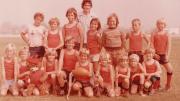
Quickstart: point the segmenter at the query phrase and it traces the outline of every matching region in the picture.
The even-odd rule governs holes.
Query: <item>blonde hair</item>
[[[151,48],[149,48],[145,50],[144,53],[145,54],[149,54],[150,53],[155,54],[155,49]]]
[[[165,18],[159,18],[156,22],[156,24],[161,23],[163,23],[166,27],[166,22]]]
[[[106,59],[107,59],[109,63],[111,60],[110,54],[104,49],[106,48],[102,48],[101,50],[99,59],[100,61]]]
[[[134,60],[138,62],[139,62],[139,56],[136,54],[131,54],[129,57],[130,60]]]
[[[22,46],[22,50],[21,48],[18,54],[19,56],[25,53],[28,53],[29,55],[29,51],[28,47],[24,46],[23,48]]]
[[[10,43],[6,45],[5,50],[5,54],[8,50],[12,50],[15,56],[16,52],[16,48],[15,44],[11,43]]]
[[[80,56],[81,54],[85,54],[89,56],[90,53],[88,49],[84,48],[80,49],[79,52]]]
[[[52,18],[51,18],[48,23],[50,24],[48,25],[54,24],[52,23],[57,23],[58,27],[60,24],[60,22],[58,18],[56,17]]]
[[[53,56],[57,57],[57,53],[55,49],[48,49],[45,54],[45,56],[47,59],[49,55],[55,55]]]

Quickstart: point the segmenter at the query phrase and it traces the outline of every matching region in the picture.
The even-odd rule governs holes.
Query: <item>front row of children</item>
[[[0,90],[0,95],[7,95],[8,90],[14,95],[30,96],[33,95],[49,95],[47,94],[63,95],[67,94],[67,99],[70,94],[77,93],[79,96],[84,95],[89,97],[96,96],[100,96],[104,94],[111,97],[118,96],[128,96],[129,93],[134,94],[138,93],[142,96],[149,94],[154,94],[156,90],[158,90],[160,86],[160,80],[161,70],[159,62],[154,59],[153,58],[155,54],[155,50],[149,47],[144,53],[144,62],[141,64],[139,61],[140,59],[138,55],[134,54],[129,55],[124,51],[120,49],[117,59],[117,65],[115,66],[112,65],[112,60],[109,53],[103,48],[100,53],[99,60],[96,68],[94,68],[90,60],[89,50],[82,48],[79,52],[73,48],[75,44],[74,43],[74,38],[70,36],[65,38],[65,42],[66,48],[61,50],[59,61],[57,59],[57,54],[55,50],[47,50],[45,57],[41,59],[34,56],[29,56],[29,51],[27,47],[25,47],[19,51],[19,60],[16,56],[16,48],[14,44],[8,44],[5,50],[5,56],[1,58],[2,76],[2,84]]]

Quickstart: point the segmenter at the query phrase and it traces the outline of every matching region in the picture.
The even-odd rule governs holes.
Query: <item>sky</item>
[[[142,22],[142,29],[147,30],[148,30],[154,27],[157,19],[162,17],[166,19],[168,24],[168,27],[178,29],[176,28],[180,29],[180,0],[92,0],[93,2],[93,6],[92,10],[100,19],[102,24],[105,25],[107,17],[112,13],[116,13],[119,17],[120,22],[120,26],[124,28],[130,28],[131,26],[131,20],[134,18],[140,18]],[[50,18],[53,17],[57,17],[60,19],[61,25],[62,27],[67,20],[65,16],[66,10],[71,7],[75,7],[79,13],[82,9],[81,8],[81,4],[82,0],[0,0],[0,33],[3,32],[10,31],[8,32],[14,31],[14,29],[18,28],[25,25],[30,24],[33,22],[33,15],[34,13],[39,11],[44,13],[45,17],[45,19],[44,23],[47,23]]]

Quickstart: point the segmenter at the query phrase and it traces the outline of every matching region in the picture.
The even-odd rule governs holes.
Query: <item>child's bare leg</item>
[[[14,84],[9,88],[11,89],[9,89],[13,96],[18,96],[19,94],[18,89],[16,84]]]
[[[85,94],[87,97],[93,97],[93,91],[92,87],[86,87],[84,88]]]
[[[142,96],[144,96],[143,89],[144,91],[144,83],[145,79],[144,75],[140,75],[140,81],[139,90],[139,94]]]
[[[132,84],[131,87],[130,93],[132,94],[136,94],[138,89],[138,85],[134,84]]]
[[[1,88],[0,96],[1,95],[2,96],[6,96],[7,94],[8,89],[4,88]]]
[[[81,90],[82,86],[80,82],[75,82],[73,85],[73,90],[78,91],[78,95],[81,96]]]
[[[122,89],[124,89],[124,96],[127,97],[129,92],[129,79],[124,79],[124,80],[122,84]]]
[[[166,88],[164,89],[169,90],[171,86],[171,81],[173,73],[173,69],[170,63],[167,63],[163,65],[165,68],[167,72],[167,77]]]
[[[38,96],[40,95],[40,93],[38,89],[39,88],[34,88],[33,91],[33,95]]]

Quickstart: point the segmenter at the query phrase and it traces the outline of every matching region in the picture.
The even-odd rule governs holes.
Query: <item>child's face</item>
[[[86,2],[83,6],[83,11],[86,12],[90,12],[91,8],[92,8],[91,4],[87,3]]]
[[[139,21],[135,21],[132,23],[132,27],[133,31],[137,32],[138,31],[140,30],[140,22]]]
[[[74,45],[74,40],[70,40],[66,42],[66,48],[70,50],[74,48],[75,44]]]
[[[108,63],[108,59],[106,58],[102,58],[101,57],[100,62],[102,65],[107,65]]]
[[[149,60],[153,59],[153,55],[154,57],[153,53],[146,53],[145,57],[146,57],[147,60]]]
[[[14,57],[15,53],[14,50],[10,49],[7,49],[6,51],[6,55],[9,59],[10,58]]]
[[[41,24],[43,20],[40,16],[36,16],[38,17],[35,17],[34,22],[36,26],[42,25]]]
[[[88,55],[86,54],[80,54],[80,59],[82,62],[86,62],[88,59]]]
[[[27,60],[29,56],[29,53],[27,52],[25,52],[21,54],[20,55],[21,60]]]
[[[59,26],[57,22],[55,22],[55,21],[51,23],[50,26],[52,30],[56,30],[58,27]]]
[[[166,26],[164,22],[158,21],[157,23],[157,27],[159,31],[165,30],[164,29]]]
[[[96,21],[92,21],[92,23],[90,25],[90,29],[93,30],[97,30],[98,28],[98,22]]]
[[[126,67],[128,64],[128,59],[123,59],[119,61],[119,63],[121,66]]]
[[[56,57],[55,54],[48,54],[47,59],[48,57],[48,61],[52,61],[51,62],[55,60]]]
[[[70,23],[71,22],[75,20],[75,16],[74,13],[70,12],[67,14],[67,17]]]
[[[134,59],[131,59],[129,63],[131,65],[129,66],[136,67],[138,65],[138,61]]]
[[[113,29],[117,27],[117,22],[115,17],[111,17],[108,21],[108,24],[109,28]]]

